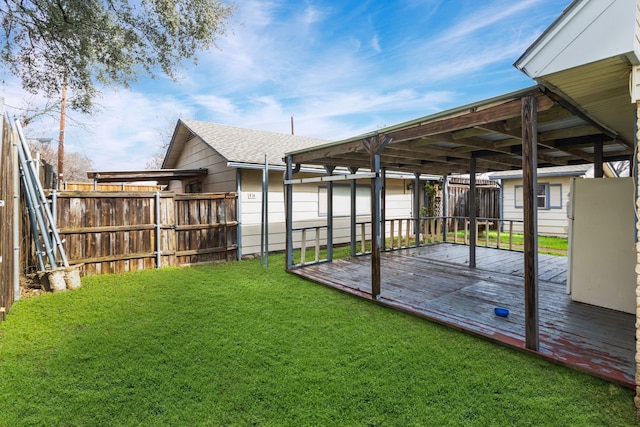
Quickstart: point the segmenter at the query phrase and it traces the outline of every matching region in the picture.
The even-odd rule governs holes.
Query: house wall
[[[175,167],[179,169],[189,169],[206,168],[208,173],[203,182],[202,192],[208,193],[217,192],[232,192],[236,191],[236,178],[235,169],[228,168],[226,160],[208,145],[204,143],[199,137],[194,137],[186,142]],[[172,181],[168,189],[177,193],[185,192],[184,183],[177,181]]]
[[[241,190],[239,196],[241,230],[242,234],[241,243],[243,255],[260,253],[262,208],[262,170],[240,170],[241,178]],[[307,183],[294,185],[293,198],[293,228],[323,226],[327,225],[327,216],[319,210],[323,204],[324,190],[326,183]],[[270,172],[268,201],[269,209],[269,251],[285,251],[286,239],[283,172]],[[398,179],[387,179],[387,204],[386,215],[388,219],[397,218],[407,218],[411,216],[412,202],[412,195],[407,189],[406,180]],[[334,216],[334,244],[348,243],[350,239],[350,216]],[[370,206],[364,215],[357,215],[357,222],[370,221]],[[370,180],[357,180],[356,185],[369,190]],[[301,232],[293,235],[295,248],[301,247]],[[326,229],[321,231],[321,245],[326,244]],[[316,237],[309,232],[307,245],[312,245]],[[334,186],[349,186],[349,181],[335,182]],[[303,178],[306,174],[297,174],[295,178]]]
[[[537,213],[538,217],[538,234],[549,236],[568,237],[567,203],[569,199],[570,187],[570,177],[563,176],[561,177],[544,177],[538,178],[538,184],[549,184],[560,190],[558,195],[553,194],[554,200],[553,207],[547,209],[539,208]],[[504,220],[515,220],[521,222],[514,222],[513,227],[514,232],[523,233],[523,208],[520,201],[516,202],[516,186],[522,186],[522,179],[506,179],[502,181],[502,211]],[[508,229],[509,224],[505,221],[503,224],[504,230]]]

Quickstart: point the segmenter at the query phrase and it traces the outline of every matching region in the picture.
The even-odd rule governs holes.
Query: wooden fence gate
[[[458,226],[461,230],[464,226],[464,218],[470,217],[469,206],[469,179],[452,178],[447,189],[448,199],[448,211],[445,216],[453,218],[458,218]],[[501,217],[500,206],[500,189],[496,182],[487,180],[476,180],[476,217],[493,219]],[[496,227],[495,223],[492,227]]]
[[[154,192],[91,192],[63,191],[50,193],[51,203],[65,251],[70,265],[83,264],[80,270],[83,275],[114,273],[135,270],[237,259],[237,193],[209,194],[181,194]]]

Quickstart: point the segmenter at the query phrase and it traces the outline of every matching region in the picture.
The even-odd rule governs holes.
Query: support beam
[[[333,203],[333,188],[334,182],[330,180],[327,184],[327,241],[326,245],[327,251],[327,260],[331,263],[333,260],[333,218],[334,214]],[[335,169],[335,166],[325,166],[325,170],[330,177]]]
[[[370,156],[370,170],[377,175],[371,181],[371,220],[372,224],[371,231],[371,246],[372,260],[371,271],[372,275],[371,290],[371,295],[372,299],[379,299],[381,290],[381,270],[380,266],[381,262],[380,249],[381,245],[380,226],[380,191],[381,182],[380,175],[381,171],[380,160],[380,155],[386,146],[391,142],[391,138],[381,135],[377,135],[364,139],[363,144]]]
[[[293,224],[292,218],[293,188],[292,184],[285,184],[285,202],[286,210],[285,214],[286,232],[286,270],[292,268],[293,264],[293,238],[292,234]],[[286,157],[286,169],[284,179],[286,181],[292,179],[293,173],[293,167],[292,158],[290,155]]]
[[[357,192],[356,179],[350,181],[350,193],[351,197],[350,200],[350,256],[355,258],[356,252],[356,246],[357,242],[356,233],[356,223],[357,213],[356,208]],[[350,174],[356,174],[358,168],[349,168]]]
[[[537,223],[537,105],[535,97],[528,96],[522,99],[522,124],[523,184],[524,218],[524,256],[525,324],[525,340],[526,348],[537,351],[539,347],[538,290],[538,264]]]
[[[381,249],[382,251],[386,250],[386,168],[381,168],[381,229]]]
[[[415,246],[418,247],[420,246],[420,196],[421,192],[420,185],[420,174],[415,172],[414,177],[414,183],[413,204],[414,222]]]
[[[477,240],[476,213],[476,159],[473,155],[470,160],[469,170],[470,182],[468,195],[469,217],[470,236],[469,249],[469,268],[476,268],[476,244]]]
[[[443,239],[446,243],[448,239],[447,235],[448,233],[448,190],[448,175],[444,175],[442,178],[442,206],[443,228]],[[455,242],[455,236],[454,239]]]
[[[604,176],[603,165],[603,140],[599,140],[594,143],[594,154],[593,158],[594,164],[594,178],[601,178]]]

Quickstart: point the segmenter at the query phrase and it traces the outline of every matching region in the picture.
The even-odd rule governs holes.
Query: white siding
[[[262,207],[262,170],[241,170],[240,216],[242,237],[242,255],[260,253]],[[294,184],[293,203],[293,216],[294,228],[326,226],[327,218],[319,213],[319,187],[325,187],[327,183]],[[269,251],[284,251],[286,242],[284,191],[283,190],[283,172],[271,172],[269,179]],[[407,192],[404,180],[387,179],[387,218],[408,218],[411,214],[411,193]],[[350,216],[336,216],[334,220],[334,243],[348,243],[350,239]],[[300,247],[301,233],[297,232],[294,235],[294,247]],[[307,245],[312,245],[315,240],[315,234],[310,231],[307,235]],[[357,216],[357,222],[370,221],[370,214]],[[321,245],[326,244],[326,229],[321,229]],[[369,186],[371,180],[358,180],[356,184]],[[347,180],[337,185],[349,184]],[[305,176],[300,173],[296,178]]]
[[[175,167],[179,169],[189,169],[206,168],[208,173],[203,182],[203,192],[232,192],[236,191],[236,173],[235,169],[228,168],[226,160],[219,155],[208,145],[202,142],[199,137],[195,137],[186,142]],[[185,192],[180,182],[175,181],[170,184],[170,190],[177,192]]]
[[[570,177],[546,177],[538,179],[538,184],[550,184],[550,205],[555,207],[545,209],[541,208],[537,210],[538,220],[538,231],[539,235],[566,237],[568,236],[567,204],[569,199],[570,185]],[[522,197],[521,190],[518,192],[516,187],[522,186],[522,179],[502,180],[503,189],[502,210],[505,222],[503,226],[506,231],[509,225],[507,220],[523,221],[523,216]],[[523,227],[522,222],[514,222],[513,227],[514,232],[523,233]]]

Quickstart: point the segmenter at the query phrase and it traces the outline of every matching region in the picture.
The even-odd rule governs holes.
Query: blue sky
[[[311,1],[274,0],[270,1],[238,1],[236,13],[229,22],[229,33],[218,41],[219,48],[199,54],[197,65],[185,62],[179,81],[142,79],[127,89],[106,88],[98,101],[101,110],[89,118],[70,111],[64,148],[82,153],[92,159],[96,170],[126,170],[143,169],[147,160],[169,140],[179,117],[290,134],[290,117],[294,116],[295,134],[337,140],[534,85],[532,81],[511,65],[524,51],[570,4],[570,0],[412,0],[393,2],[386,0],[356,1]],[[5,109],[11,115],[28,103],[37,105],[41,101],[24,93],[15,79],[0,70],[0,95],[5,98]],[[58,119],[44,119],[25,128],[26,136],[58,138]]]

